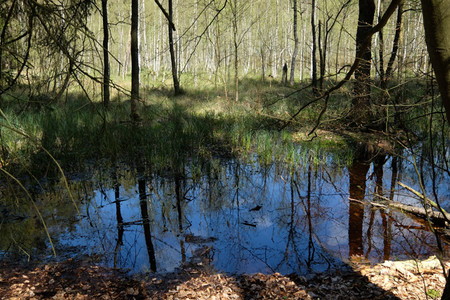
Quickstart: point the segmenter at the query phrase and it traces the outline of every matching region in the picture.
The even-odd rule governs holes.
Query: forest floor
[[[122,271],[92,265],[74,260],[68,260],[64,262],[31,267],[4,262],[0,263],[0,299],[218,299],[366,299],[436,299],[440,297],[445,281],[439,261],[433,257],[424,261],[389,261],[372,266],[364,264],[353,264],[353,271],[318,274],[310,278],[295,275],[285,276],[278,273],[267,275],[260,274],[242,275],[235,277],[217,273],[201,263],[186,265],[176,272],[158,276],[151,274],[131,277]],[[450,267],[450,263],[446,263],[446,268]]]

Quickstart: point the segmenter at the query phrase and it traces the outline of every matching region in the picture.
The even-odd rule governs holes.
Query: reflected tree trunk
[[[349,245],[349,257],[356,256],[363,256],[363,231],[364,205],[360,201],[364,200],[366,187],[366,175],[371,165],[361,158],[355,157],[349,171],[349,176],[350,180],[349,187],[350,200],[349,209],[349,225],[348,229]]]
[[[384,245],[383,250],[383,259],[388,260],[390,259],[392,235],[392,220],[391,216],[392,214],[390,210],[387,214],[383,208],[380,211],[382,219]],[[394,196],[395,188],[398,176],[398,156],[394,156],[392,159],[391,166],[392,170],[390,188],[389,198],[392,202],[394,200]]]
[[[383,197],[383,179],[385,159],[385,155],[380,155],[375,158],[374,163],[374,172],[376,179],[374,194],[374,201],[376,202],[379,198]],[[365,257],[368,258],[370,253],[372,249],[372,233],[376,210],[371,210],[370,212],[369,225],[367,231],[368,249],[367,249]]]
[[[148,214],[147,198],[146,191],[146,181],[141,178],[138,182],[138,188],[140,204],[141,213],[143,225],[145,240],[147,248],[149,258],[149,262],[151,271],[156,272],[157,268],[156,267],[156,261],[154,248],[153,246],[151,233],[150,228],[150,222]]]
[[[176,201],[176,205],[178,216],[178,222],[180,238],[180,246],[182,258],[182,263],[186,263],[186,254],[183,236],[183,216],[182,207],[181,203],[184,197],[182,192],[181,179],[182,179],[181,175],[177,174],[175,177],[175,189]]]
[[[310,164],[308,167],[308,178],[307,195],[307,199],[306,214],[308,221],[308,230],[309,234],[308,247],[308,254],[307,265],[309,269],[311,265],[311,263],[314,259],[315,253],[315,249],[313,241],[312,217],[311,212],[311,202],[312,180],[312,168]]]
[[[114,253],[114,268],[118,267],[117,266],[117,259],[120,248],[123,244],[123,237],[124,231],[123,218],[121,212],[120,199],[119,201],[120,195],[120,186],[118,182],[117,183],[117,178],[116,174],[114,174],[116,183],[115,184],[114,188],[115,192],[115,196],[116,216],[117,224],[118,236]]]

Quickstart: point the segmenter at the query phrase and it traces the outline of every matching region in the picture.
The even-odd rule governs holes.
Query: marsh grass
[[[37,170],[36,177],[48,175],[51,168],[47,155],[31,141],[8,129],[9,125],[32,136],[65,167],[77,168],[87,161],[134,162],[138,156],[150,164],[153,172],[176,169],[190,161],[221,156],[250,160],[257,159],[260,164],[282,163],[296,165],[307,159],[317,163],[330,156],[345,166],[352,154],[352,142],[340,134],[340,127],[351,102],[350,91],[345,88],[331,96],[327,111],[322,120],[321,128],[312,135],[307,135],[315,123],[324,103],[318,102],[309,106],[283,130],[278,130],[297,109],[313,99],[311,89],[304,86],[286,87],[275,81],[270,84],[255,77],[249,77],[240,81],[240,102],[225,97],[223,88],[214,84],[210,78],[199,78],[196,85],[192,76],[184,76],[184,93],[174,98],[169,82],[161,83],[161,78],[153,79],[150,75],[142,86],[139,113],[142,120],[139,124],[131,124],[129,114],[129,97],[121,92],[112,91],[114,97],[108,110],[104,110],[99,95],[89,99],[79,90],[73,88],[62,103],[44,103],[28,102],[24,96],[4,95],[0,106],[5,116],[1,119],[1,154],[4,167],[9,167],[15,172],[26,169]],[[404,103],[411,103],[418,100],[409,89],[401,94]],[[424,125],[415,125],[418,131],[427,129],[424,121]],[[128,82],[119,82],[126,90]],[[425,114],[428,108],[424,107],[420,112]],[[412,115],[401,117],[413,119]],[[388,122],[394,122],[393,115]],[[412,87],[418,83],[411,82]]]
[[[169,82],[161,83],[161,77],[153,80],[150,76],[142,86],[139,113],[142,120],[136,125],[130,121],[129,98],[125,93],[115,91],[109,108],[105,111],[98,93],[89,98],[79,89],[73,86],[62,103],[47,102],[48,97],[27,98],[18,91],[10,95],[2,95],[0,106],[0,169],[0,188],[14,189],[14,198],[4,199],[0,205],[8,205],[10,210],[36,203],[34,207],[37,218],[29,218],[22,222],[24,231],[34,227],[40,219],[39,211],[50,211],[49,206],[58,210],[69,210],[62,215],[74,216],[77,206],[60,200],[70,198],[70,188],[62,170],[71,174],[90,172],[98,177],[102,168],[110,170],[119,165],[128,167],[133,172],[131,183],[139,175],[137,170],[145,163],[147,172],[172,177],[189,169],[194,181],[210,171],[220,158],[231,158],[265,167],[274,166],[292,174],[303,165],[318,166],[325,163],[333,165],[335,171],[339,172],[352,161],[359,133],[348,133],[345,128],[345,117],[351,102],[351,91],[348,86],[331,96],[320,127],[314,134],[309,135],[323,106],[323,101],[309,106],[283,130],[278,129],[302,106],[313,100],[311,89],[304,86],[286,87],[275,81],[270,85],[256,77],[243,79],[240,83],[240,102],[225,96],[223,86],[218,86],[209,78],[199,78],[196,85],[192,77],[184,76],[183,95],[174,97]],[[442,119],[435,117],[430,125],[428,114],[439,109],[440,102],[429,98],[424,83],[410,81],[401,88],[392,88],[392,95],[402,105],[396,108],[402,115],[389,114],[383,122],[391,126],[400,120],[407,124],[413,135],[423,139],[430,138],[428,134],[430,126],[447,130],[431,137],[433,143],[440,143],[443,137],[448,137],[448,127],[443,126]],[[58,181],[61,188],[58,199],[35,199],[40,192],[19,196],[39,186],[38,190],[44,190],[45,180]],[[7,243],[17,244],[26,252],[28,240],[15,235]],[[373,98],[382,97],[381,92],[375,90]],[[127,82],[119,82],[126,90],[129,86]],[[39,221],[41,227],[54,225]],[[11,232],[15,224],[9,223],[1,226],[11,226]]]

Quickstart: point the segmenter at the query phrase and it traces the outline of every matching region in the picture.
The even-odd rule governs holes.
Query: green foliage
[[[437,290],[433,289],[428,289],[426,293],[428,297],[433,298],[431,299],[436,299],[440,298],[441,294],[441,292]]]

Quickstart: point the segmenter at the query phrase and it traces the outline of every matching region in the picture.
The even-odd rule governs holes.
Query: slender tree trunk
[[[305,48],[306,48],[305,41],[305,30],[306,32],[305,24],[302,13],[301,16],[301,21],[302,27],[301,31],[302,35],[301,44],[300,66],[300,82],[304,81],[303,80],[304,72],[304,66]]]
[[[172,74],[175,95],[179,95],[181,93],[177,72],[177,67],[175,54],[174,47],[173,35],[172,31],[175,29],[171,26],[171,24],[173,20],[173,7],[172,0],[169,0],[169,23],[168,28],[169,48],[171,60]]]
[[[448,122],[450,122],[450,37],[449,33],[450,23],[450,1],[446,0],[422,0],[422,7],[427,47],[436,77],[438,83],[442,101],[445,108]],[[450,294],[450,285],[447,290]]]
[[[108,15],[107,10],[108,0],[102,0],[102,9],[103,31],[103,53],[104,59],[103,82],[103,103],[105,108],[109,107],[110,97],[110,73],[109,50],[109,36]]]
[[[401,2],[398,7],[397,17],[396,24],[395,33],[392,50],[390,58],[387,67],[386,72],[383,72],[383,76],[381,82],[381,87],[382,89],[386,89],[391,76],[393,71],[393,66],[398,52],[401,33],[402,24],[403,6],[404,1],[401,1]],[[381,30],[380,33],[381,35]]]
[[[326,64],[325,59],[326,56],[324,47],[325,47],[326,42],[327,41],[322,39],[323,26],[320,20],[319,19],[318,30],[318,42],[319,62],[319,78],[318,83],[320,91],[321,90],[323,90],[324,84],[325,62]]]
[[[316,54],[317,50],[316,37],[315,14],[315,6],[316,8],[315,0],[312,0],[311,20],[312,40],[312,55],[311,59],[312,69],[312,81],[313,93],[317,95],[317,71]]]
[[[131,30],[131,55],[132,79],[131,86],[131,119],[134,121],[139,121],[139,116],[137,110],[137,105],[140,97],[139,92],[139,84],[140,86],[139,78],[140,74],[139,65],[139,42],[138,35],[139,13],[139,0],[132,0]]]
[[[360,126],[371,121],[370,107],[371,93],[370,79],[371,67],[371,42],[362,55],[362,60],[355,72],[354,97],[352,101],[352,108],[351,117],[353,122],[356,126]],[[358,26],[356,38],[356,57],[360,56],[361,49],[367,37],[371,30],[375,13],[375,5],[374,0],[359,0],[359,11]]]
[[[232,8],[232,13],[233,15],[232,20],[233,38],[234,54],[234,58],[235,86],[235,101],[237,102],[239,99],[239,87],[238,66],[238,43],[237,30],[238,32],[237,23],[237,0],[234,0],[234,2]]]
[[[143,62],[144,60],[143,66],[144,66],[146,70],[146,74],[148,74],[149,62],[149,47],[147,43],[147,37],[146,26],[147,22],[145,16],[146,18],[145,0],[142,0],[142,15],[141,22],[142,26],[143,46],[144,57]],[[148,77],[149,75],[145,76],[147,77],[146,84],[148,83]],[[142,65],[141,63],[141,67],[142,69]]]
[[[264,82],[265,80],[265,52],[264,47],[261,42],[260,50],[261,62],[262,81]]]
[[[293,23],[294,45],[294,50],[292,56],[291,66],[290,73],[290,84],[293,85],[295,80],[295,68],[296,58],[298,53],[299,41],[297,29],[297,0],[293,0],[293,10],[294,14]]]
[[[380,30],[378,34],[379,44],[379,69],[379,73],[381,85],[382,85],[384,80],[385,80],[384,63],[384,39],[383,30]],[[379,15],[378,20],[380,20],[381,16],[380,17]]]

